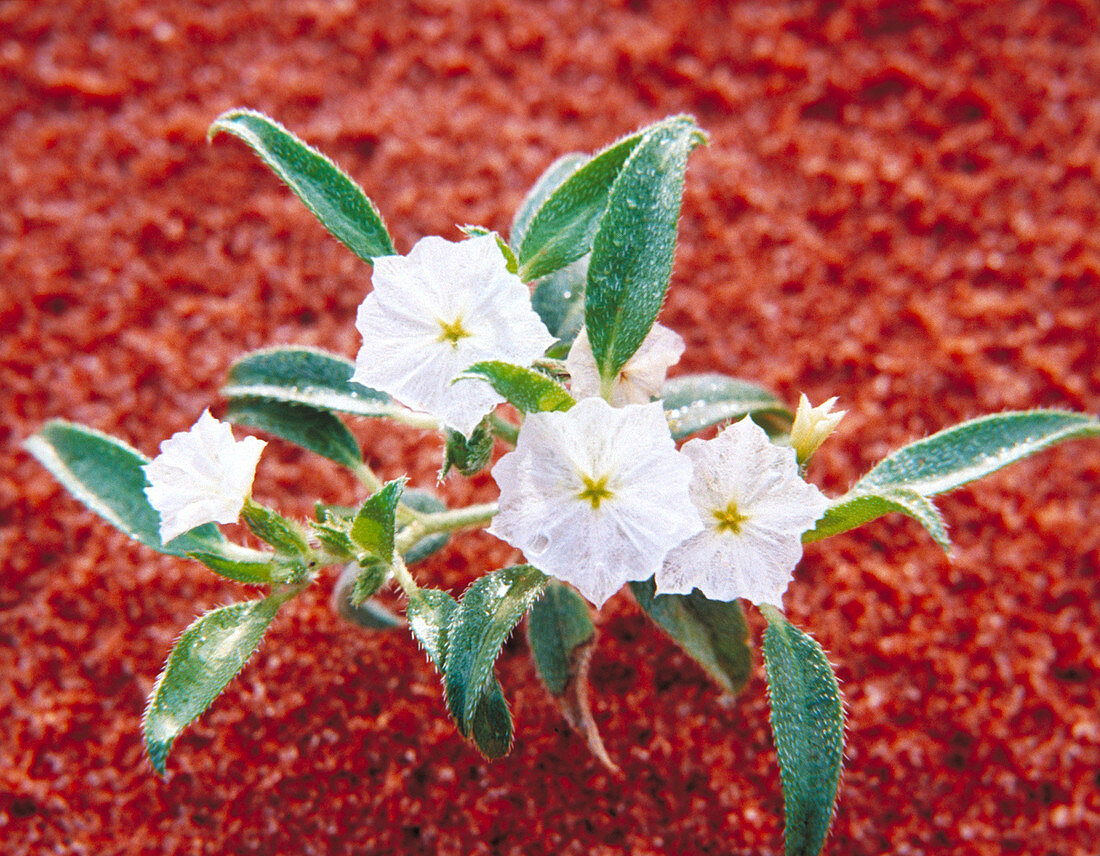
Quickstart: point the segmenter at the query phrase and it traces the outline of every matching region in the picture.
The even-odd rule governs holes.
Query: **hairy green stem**
[[[423,514],[403,529],[396,539],[396,548],[398,553],[404,553],[425,536],[440,532],[449,532],[461,529],[476,528],[487,525],[498,510],[498,503],[485,503],[429,514]]]
[[[494,413],[489,416],[489,423],[493,434],[497,437],[514,446],[518,440],[519,430],[518,426]]]

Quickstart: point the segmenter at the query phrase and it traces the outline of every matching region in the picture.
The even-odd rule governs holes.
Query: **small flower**
[[[587,398],[565,412],[544,412],[526,416],[514,451],[502,457],[491,472],[501,490],[498,513],[488,531],[523,551],[528,561],[546,573],[572,584],[587,598],[599,607],[627,581],[647,579],[658,571],[668,551],[703,527],[688,497],[691,463],[676,450],[660,403],[613,408],[601,398]]]
[[[646,403],[659,396],[669,367],[678,362],[685,349],[684,341],[676,332],[656,323],[647,335],[638,349],[626,363],[613,381],[610,402],[614,407],[629,404]],[[571,376],[570,389],[577,399],[601,395],[601,379],[586,331],[582,327],[566,359],[566,367]]]
[[[694,472],[690,488],[691,499],[703,518],[705,529],[669,553],[656,577],[656,593],[689,593],[696,587],[709,599],[728,601],[742,596],[757,604],[782,605],[782,596],[802,555],[801,537],[824,513],[830,501],[814,486],[802,480],[793,449],[772,445],[764,431],[746,416],[709,441],[693,440],[683,445],[682,452],[694,462]]]
[[[830,412],[838,399],[834,397],[813,408],[805,394],[801,394],[790,436],[790,445],[796,452],[798,463],[803,464],[808,461],[820,445],[835,429],[845,415],[846,411]]]
[[[497,360],[526,366],[542,355],[555,340],[531,307],[528,291],[519,278],[509,272],[494,235],[487,235],[453,243],[438,237],[424,237],[407,256],[385,256],[374,260],[373,290],[359,307],[356,326],[364,339],[351,380],[389,393],[408,407],[434,415],[447,425],[469,435],[485,415],[504,400],[488,384],[473,382],[450,384],[458,375],[478,361]]]
[[[176,433],[160,444],[160,454],[142,468],[149,484],[145,489],[146,498],[160,516],[160,539],[165,543],[197,526],[207,523],[232,523],[237,520],[250,493],[257,464],[266,443],[252,436],[236,442],[229,424],[219,421],[206,410],[189,431]]]

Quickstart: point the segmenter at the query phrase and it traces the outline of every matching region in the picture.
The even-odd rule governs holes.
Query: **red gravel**
[[[146,451],[199,416],[238,354],[272,342],[320,345],[351,356],[358,345],[352,321],[369,275],[239,143],[202,139],[213,116],[236,104],[268,111],[332,155],[364,185],[386,215],[400,249],[469,221],[504,230],[523,191],[557,154],[592,148],[670,112],[692,111],[713,137],[690,167],[675,282],[663,319],[689,342],[680,371],[723,369],[817,401],[836,393],[851,413],[812,469],[815,480],[835,493],[899,443],[979,413],[1038,405],[1100,410],[1100,12],[1089,2],[756,3],[374,2],[78,3],[10,0],[0,5],[0,407],[0,556],[0,835],[5,853],[667,854],[780,852],[781,798],[760,673],[738,702],[728,702],[620,594],[601,615],[603,642],[593,661],[596,718],[625,778],[608,777],[536,684],[521,635],[506,648],[499,672],[518,719],[517,749],[490,766],[453,732],[432,670],[406,635],[364,635],[341,624],[326,608],[328,581],[289,606],[242,677],[178,743],[166,782],[151,775],[138,741],[141,707],[173,639],[196,612],[249,594],[194,564],[152,555],[82,510],[17,445],[48,417],[72,418],[123,437]],[[1100,835],[1100,444],[1074,442],[943,500],[957,548],[951,564],[912,522],[890,519],[811,548],[787,598],[788,613],[832,651],[849,698],[849,760],[829,853],[1086,854]],[[301,493],[285,507],[304,514],[312,497],[352,502],[355,486],[335,469],[273,443],[256,483],[260,500]],[[353,426],[384,473],[432,482],[439,444],[365,421]],[[423,576],[453,590],[510,557],[502,545],[484,534],[463,539],[423,568]],[[446,490],[454,501],[492,496],[489,481],[453,479]]]

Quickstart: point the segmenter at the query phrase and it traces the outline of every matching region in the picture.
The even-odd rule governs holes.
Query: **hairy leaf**
[[[559,270],[536,281],[532,294],[532,306],[551,334],[560,340],[548,350],[547,356],[565,358],[584,323],[584,299],[590,256],[586,255]]]
[[[363,260],[370,261],[377,257],[395,254],[395,249],[377,208],[358,186],[327,157],[302,141],[269,117],[251,110],[233,109],[219,116],[211,126],[207,136],[212,139],[220,132],[231,134],[246,143],[260,159],[282,179],[324,226],[327,230]]]
[[[735,694],[742,689],[750,677],[752,665],[751,653],[748,643],[748,629],[742,607],[738,601],[725,602],[709,600],[697,590],[688,595],[669,594],[655,595],[656,583],[651,579],[629,584],[637,602],[655,623],[660,627],[726,691]]]
[[[522,412],[527,413],[568,410],[576,401],[563,386],[539,371],[498,361],[487,361],[471,365],[456,382],[467,382],[488,381],[496,392],[501,395],[512,405]]]
[[[627,159],[612,186],[605,211],[593,240],[585,297],[585,324],[595,360],[603,379],[610,382],[639,347],[655,321],[663,303],[672,271],[682,190],[688,154],[705,139],[689,117],[673,117],[646,131]]]
[[[662,396],[667,418],[674,438],[678,440],[714,425],[751,416],[772,436],[789,431],[794,416],[780,399],[768,390],[749,382],[717,374],[682,375],[668,380],[663,387]]]
[[[518,249],[522,243],[532,219],[550,195],[588,160],[588,156],[580,153],[571,153],[562,156],[553,162],[540,176],[528,192],[514,215],[509,234],[509,242],[514,249]]]
[[[208,568],[223,577],[248,584],[266,584],[272,582],[274,577],[275,567],[272,560],[262,561],[244,561],[231,559],[221,554],[204,551],[192,551],[187,555],[203,564]]]
[[[576,652],[593,638],[595,631],[586,601],[579,594],[556,580],[551,580],[542,596],[532,605],[528,622],[528,638],[532,656],[540,676],[552,695],[562,696],[576,664]]]
[[[150,760],[155,770],[163,776],[167,757],[176,736],[204,711],[238,673],[259,644],[267,628],[283,601],[278,598],[269,598],[230,605],[206,613],[188,627],[174,647],[152,692],[143,722],[143,731]]]
[[[237,424],[257,428],[348,467],[354,468],[361,464],[362,458],[358,443],[345,425],[329,411],[304,405],[256,397],[237,397],[230,400],[225,419]]]
[[[457,469],[463,476],[473,476],[487,466],[490,460],[493,447],[493,433],[486,420],[482,420],[475,428],[469,437],[451,428],[446,429],[446,437],[443,466],[439,475],[439,481],[443,480],[452,468]]]
[[[241,516],[252,533],[276,549],[277,552],[289,555],[306,555],[310,552],[308,544],[302,532],[291,522],[278,513],[249,501],[242,510]]]
[[[911,517],[924,526],[945,552],[950,552],[951,544],[943,518],[931,500],[911,490],[895,489],[877,493],[861,493],[851,492],[834,501],[813,529],[803,534],[802,539],[805,544],[852,529],[891,512],[899,512]]]
[[[388,566],[393,558],[396,523],[396,511],[404,490],[405,479],[401,478],[387,483],[364,502],[353,521],[349,533],[352,540],[360,549],[381,559]]]
[[[789,623],[773,608],[764,611],[770,624],[764,634],[763,651],[771,705],[771,721],[782,777],[786,820],[786,856],[816,856],[823,846],[833,814],[842,768],[844,741],[844,721],[841,694],[831,666],[823,650],[811,637]]]

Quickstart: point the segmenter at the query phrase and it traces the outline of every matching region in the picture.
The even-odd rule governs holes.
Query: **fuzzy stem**
[[[490,415],[490,428],[495,436],[514,446],[518,440],[519,430],[518,426],[494,413]]]

